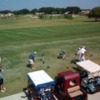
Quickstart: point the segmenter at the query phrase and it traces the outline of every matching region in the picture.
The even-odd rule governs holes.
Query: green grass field
[[[79,46],[84,45],[87,47],[88,52],[85,59],[89,59],[99,64],[100,64],[100,23],[98,22],[93,22],[93,19],[89,19],[85,17],[77,17],[72,20],[62,19],[51,19],[53,20],[48,19],[40,20],[41,19],[36,19],[25,16],[20,16],[12,19],[1,19],[0,17],[0,57],[2,57],[2,63],[4,71],[3,73],[4,79],[4,84],[6,88],[7,89],[5,93],[0,93],[0,97],[2,97],[13,94],[21,92],[27,85],[27,73],[33,71],[34,71],[27,67],[26,67],[28,63],[28,58],[29,54],[33,51],[37,51],[35,67],[36,67],[36,70],[40,70],[42,69],[46,71],[52,78],[58,74],[56,73],[66,70],[71,70],[75,71],[74,67],[76,66],[70,63],[72,59],[77,58],[75,55]],[[57,56],[60,50],[62,50],[62,49],[66,51],[67,56],[65,60],[63,60],[57,59]],[[41,61],[41,55],[44,54],[45,59],[45,63],[44,65]]]

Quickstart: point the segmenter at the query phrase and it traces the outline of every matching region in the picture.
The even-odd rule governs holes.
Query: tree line
[[[77,6],[73,7],[61,8],[47,7],[43,7],[38,9],[27,10],[29,9],[23,9],[15,11],[6,10],[2,11],[0,11],[0,14],[5,14],[12,13],[16,15],[20,15],[33,14],[39,13],[44,14],[70,14],[70,15],[74,14],[78,14],[81,12],[79,11],[83,11],[78,7]],[[95,21],[100,21],[100,7],[96,7],[92,9],[91,9],[88,15],[86,15],[90,18],[95,18]],[[40,14],[40,18],[43,18],[45,16],[43,15],[41,16]],[[63,15],[67,18],[67,17],[71,17],[69,16]],[[50,19],[52,17],[51,15]]]
[[[26,9],[23,9],[15,11],[6,10],[0,11],[0,14],[3,14],[12,13],[16,15],[20,15],[31,14],[41,13],[48,14],[63,14],[67,12],[70,14],[75,13],[73,14],[77,14],[82,10],[78,7],[73,7],[61,8],[47,7],[41,7],[43,8],[29,10],[25,8]]]

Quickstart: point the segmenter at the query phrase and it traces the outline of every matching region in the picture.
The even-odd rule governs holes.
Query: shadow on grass
[[[79,60],[77,59],[72,59],[71,62],[71,64],[75,64],[76,67],[72,67],[75,71],[79,72],[83,70],[81,68],[77,66],[77,62],[79,62]]]
[[[31,68],[31,64],[27,64],[26,66],[27,68]]]
[[[97,21],[94,20],[90,21],[83,21],[86,22],[100,22],[100,21]]]
[[[79,72],[83,71],[77,67],[76,69],[76,67],[72,67],[75,71]]]
[[[75,64],[78,62],[80,61],[77,59],[72,59],[70,63],[73,64],[77,65]]]

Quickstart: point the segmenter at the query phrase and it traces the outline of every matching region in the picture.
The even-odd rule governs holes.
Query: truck
[[[30,99],[31,100],[88,100],[87,94],[82,88],[81,90],[80,83],[80,77],[79,73],[71,71],[66,71],[58,73],[58,74],[54,79],[49,76],[44,70],[37,70],[39,71],[29,72],[27,76],[28,76],[28,82],[27,91],[25,91],[25,92]]]

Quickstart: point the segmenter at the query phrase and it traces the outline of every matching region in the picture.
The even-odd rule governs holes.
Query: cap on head
[[[36,51],[33,53],[36,54]]]

